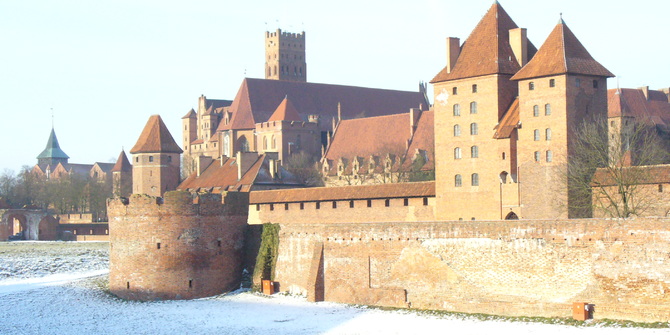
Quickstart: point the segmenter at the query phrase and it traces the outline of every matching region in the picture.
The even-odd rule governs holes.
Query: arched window
[[[470,103],[470,114],[477,114],[477,103],[473,101],[473,102]]]
[[[477,173],[473,173],[471,176],[471,185],[474,186],[479,186],[479,177]]]
[[[549,87],[553,87],[551,88],[555,87],[555,79],[550,79],[549,82]]]
[[[452,95],[457,95],[458,93],[458,89],[457,87],[453,87],[452,90]]]
[[[475,84],[473,84],[472,87],[472,93],[477,93],[478,89],[477,85]]]
[[[499,177],[502,184],[506,184],[507,182],[508,173],[505,171],[504,171],[500,173]]]
[[[456,174],[458,175],[455,175],[455,187],[461,187],[462,185],[462,176],[460,174]]]
[[[456,116],[460,116],[460,105],[458,104],[454,104],[453,107],[453,115]]]
[[[529,88],[529,90],[534,90],[535,87],[534,82],[529,82],[528,86]]]
[[[535,151],[534,154],[534,158],[536,162],[539,162],[540,160],[540,153],[539,151]]]
[[[263,150],[267,150],[268,146],[268,140],[267,136],[264,136],[263,143]]]
[[[552,129],[549,128],[545,129],[545,139],[548,141],[552,140],[551,139],[551,130]]]
[[[249,143],[246,138],[246,136],[242,136],[238,139],[238,143],[239,151],[244,152],[248,152],[250,151],[249,147]]]
[[[551,115],[551,106],[550,104],[546,104],[545,107],[545,115],[547,116]]]
[[[534,141],[539,141],[540,139],[540,131],[539,129],[535,129],[534,132]]]
[[[478,158],[478,146],[472,146],[471,149],[471,158]]]
[[[461,149],[460,147],[456,147],[454,150],[454,159],[461,159],[462,156]]]
[[[471,123],[470,126],[470,134],[473,135],[477,135],[478,133],[478,128],[477,123]]]
[[[457,137],[461,135],[461,130],[460,125],[456,124],[455,126],[454,124],[454,136]]]
[[[276,149],[276,139],[275,135],[272,135],[271,140],[272,149]]]
[[[534,117],[538,117],[540,114],[539,110],[539,106],[538,105],[534,105],[533,108],[533,115]]]
[[[549,151],[546,151],[546,162],[552,162],[553,158],[553,154],[551,150],[547,150]]]

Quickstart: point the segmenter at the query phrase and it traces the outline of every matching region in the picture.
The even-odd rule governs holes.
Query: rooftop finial
[[[558,24],[564,24],[564,22],[562,17],[562,13],[563,12],[559,13],[559,20]]]
[[[52,120],[52,128],[54,128],[54,115],[53,108],[50,108],[51,112]]]

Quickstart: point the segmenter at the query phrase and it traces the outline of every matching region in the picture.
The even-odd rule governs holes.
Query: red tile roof
[[[147,122],[137,142],[130,151],[131,154],[140,153],[155,153],[159,152],[170,153],[183,153],[182,149],[177,145],[169,131],[159,115],[152,115]]]
[[[434,164],[435,143],[434,138],[434,111],[423,111],[418,121],[414,135],[411,140],[411,142],[406,154],[406,159],[403,168],[407,169],[411,166],[413,157],[417,150],[421,150],[426,151],[426,153],[428,160],[425,165],[420,169],[425,170],[434,170]]]
[[[182,119],[192,118],[196,118],[197,116],[196,111],[195,113],[194,109],[190,109],[190,110],[187,114],[182,117]]]
[[[519,101],[518,96],[513,102],[509,109],[503,116],[501,120],[498,125],[494,128],[495,132],[494,137],[496,139],[510,138],[514,130],[518,127],[520,119],[519,110]]]
[[[616,185],[616,180],[624,180],[628,183],[637,184],[651,184],[670,183],[670,165],[666,164],[654,165],[641,166],[623,167],[614,171],[607,168],[598,168],[596,171],[592,180],[592,186],[612,186]],[[612,177],[612,173],[616,174],[616,178]]]
[[[352,161],[355,156],[366,158],[375,155],[384,155],[389,154],[402,155],[406,152],[407,146],[407,142],[410,138],[409,113],[399,114],[365,118],[348,120],[342,120],[337,127],[332,139],[332,141],[325,154],[325,159],[336,161],[341,158],[345,158]]]
[[[662,125],[670,128],[670,104],[666,95],[662,91],[648,90],[649,100],[641,89],[610,89],[608,92],[608,117],[614,117],[627,116],[636,118],[636,121],[649,125]]]
[[[496,1],[481,20],[464,43],[463,43],[460,54],[451,73],[448,73],[446,67],[434,77],[431,83],[494,74],[507,74],[511,75],[517,72],[520,68],[515,55],[509,43],[509,30],[519,28],[498,2]],[[527,51],[529,60],[537,50],[534,45],[528,40]]]
[[[298,113],[295,107],[287,95],[282,102],[277,108],[270,118],[266,121],[293,121],[302,122],[303,120]]]
[[[273,80],[245,78],[230,108],[232,119],[227,125],[223,122],[219,124],[218,131],[233,129],[254,129],[256,123],[267,121],[286,96],[290,96],[293,106],[302,114],[300,119],[307,120],[307,115],[316,114],[321,116],[320,126],[322,130],[329,129],[330,119],[338,116],[338,104],[341,104],[341,114],[343,119],[349,119],[402,113],[406,113],[411,108],[416,108],[423,104],[426,109],[428,105],[423,92],[414,92],[378,89],[360,87]]]
[[[517,80],[563,74],[577,74],[607,77],[613,77],[614,75],[594,59],[573,33],[561,19],[534,57],[515,75],[510,79]]]
[[[405,183],[384,184],[359,186],[327,187],[262,191],[255,191],[250,193],[250,204],[271,203],[298,202],[319,201],[345,200],[368,199],[402,198],[409,197],[435,197],[435,182]]]
[[[132,166],[129,161],[124,151],[122,150],[118,157],[116,162],[111,171],[114,172],[127,172],[132,170]]]

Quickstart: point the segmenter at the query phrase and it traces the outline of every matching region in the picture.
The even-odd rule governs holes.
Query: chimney
[[[670,102],[670,88],[664,88],[660,89],[666,96],[669,102]]]
[[[258,158],[258,153],[254,152],[237,152],[236,157],[236,161],[238,169],[238,180],[242,180],[241,179],[256,161]]]
[[[453,37],[447,37],[447,72],[450,73],[452,72],[458,58],[461,50],[460,45],[460,39]]]
[[[416,129],[418,121],[421,115],[421,110],[416,108],[410,108],[409,117],[410,115],[410,138],[412,138]]]
[[[512,49],[518,63],[520,67],[525,66],[528,60],[527,57],[528,56],[527,47],[528,42],[527,37],[527,32],[526,28],[517,28],[509,30],[509,43]]]
[[[642,91],[647,101],[648,99],[649,101],[649,86],[645,86],[638,88],[638,89]]]
[[[213,158],[209,156],[199,156],[196,161],[196,168],[198,178],[201,174],[201,173],[205,171],[213,161]]]

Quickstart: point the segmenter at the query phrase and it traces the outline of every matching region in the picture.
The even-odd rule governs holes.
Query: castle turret
[[[186,155],[190,154],[191,149],[190,144],[197,139],[197,115],[193,108],[186,115],[182,117],[183,135],[183,149]]]
[[[523,217],[528,218],[550,217],[557,218],[590,216],[589,210],[591,198],[590,194],[581,194],[567,178],[567,167],[575,158],[575,147],[576,133],[584,122],[607,122],[607,78],[614,75],[595,60],[568,27],[561,19],[536,54],[512,79],[518,81],[519,101],[519,117],[524,126],[518,130],[518,148],[519,174],[523,176],[523,181],[520,185],[521,205],[524,209]]]
[[[121,197],[125,197],[129,196],[132,192],[132,166],[127,157],[124,150],[122,150],[112,170],[113,192],[114,196]]]
[[[305,31],[299,34],[283,32],[278,28],[276,32],[266,32],[265,40],[266,60],[266,74],[265,78],[270,79],[291,81],[306,82],[306,75],[305,44]]]
[[[54,128],[52,127],[47,144],[45,148],[37,157],[38,161],[38,165],[43,167],[49,164],[53,170],[59,163],[63,164],[67,164],[69,157],[60,147],[55,132]]]
[[[130,152],[133,156],[133,193],[161,196],[165,191],[175,190],[179,183],[180,179],[180,155],[183,151],[176,143],[159,115],[152,115],[149,119],[137,142]]]

